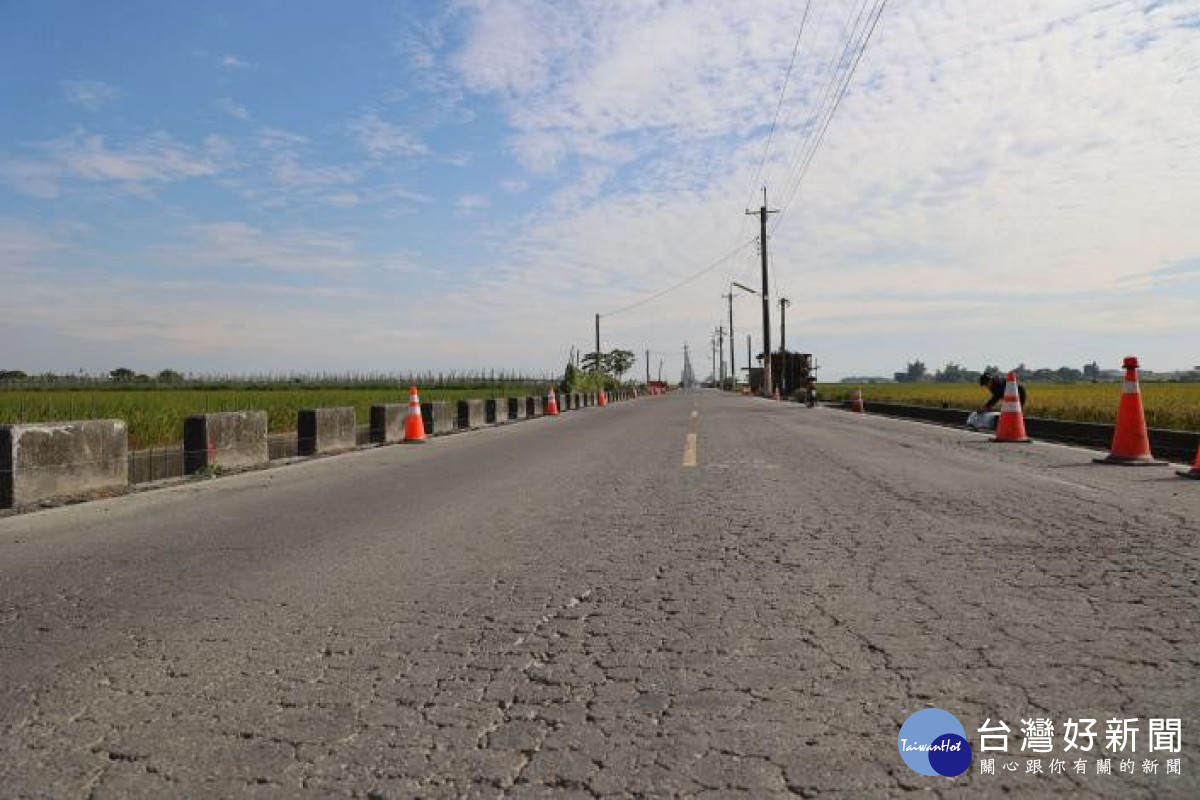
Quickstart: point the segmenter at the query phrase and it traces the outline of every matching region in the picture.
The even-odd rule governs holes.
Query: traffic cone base
[[[1016,371],[1009,371],[1007,378],[1000,417],[997,423],[995,436],[990,441],[997,443],[1027,443],[1031,441],[1026,434],[1024,423],[1023,410],[1021,406]]]
[[[1122,466],[1164,466],[1169,464],[1169,462],[1158,460],[1148,456],[1143,458],[1135,457],[1128,457],[1116,456],[1111,454],[1107,457],[1093,459],[1094,463]]]

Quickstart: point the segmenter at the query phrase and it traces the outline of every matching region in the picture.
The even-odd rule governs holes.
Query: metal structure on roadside
[[[770,365],[772,374],[778,377],[780,386],[798,388],[806,385],[810,377],[815,377],[815,369],[812,355],[806,353],[776,352],[771,354]],[[749,372],[750,389],[752,393],[761,394],[764,389],[764,371],[762,367],[752,367]],[[760,353],[758,360],[763,361]]]

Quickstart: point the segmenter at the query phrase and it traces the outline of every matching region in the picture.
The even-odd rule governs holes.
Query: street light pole
[[[736,373],[734,353],[735,347],[732,300],[734,295],[733,290],[735,287],[751,294],[757,294],[756,291],[746,286],[735,281],[731,281],[730,291],[728,295],[721,295],[728,298],[729,306],[729,348],[731,383],[731,390],[736,390],[737,375]]]

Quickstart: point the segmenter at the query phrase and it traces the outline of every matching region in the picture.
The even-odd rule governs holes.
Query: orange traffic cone
[[[773,387],[772,396],[773,401],[780,401],[781,398],[779,388],[777,387]]]
[[[1018,379],[1015,371],[1010,371],[1007,376],[1005,391],[995,435],[990,441],[1001,442],[1018,443],[1031,441],[1026,434],[1023,415],[1018,387]]]
[[[602,387],[598,393],[598,407],[606,407],[608,403],[607,395],[605,391]]]
[[[1185,470],[1178,471],[1178,475],[1188,478],[1196,479],[1200,480],[1200,448],[1198,448],[1194,466],[1189,470],[1183,471]]]
[[[410,389],[410,395],[407,416],[405,422],[405,435],[404,442],[409,443],[422,443],[426,441],[426,437],[417,386],[413,385]]]
[[[1135,356],[1127,356],[1122,363],[1126,371],[1109,457],[1094,460],[1098,463],[1135,466],[1142,465],[1159,465],[1166,463],[1154,459],[1151,452],[1137,373],[1140,364]]]
[[[850,410],[859,413],[865,413],[865,406],[861,388],[854,390],[851,402]]]
[[[545,414],[551,416],[555,416],[559,415],[559,410],[554,387],[552,384],[549,388],[549,392],[546,403]]]

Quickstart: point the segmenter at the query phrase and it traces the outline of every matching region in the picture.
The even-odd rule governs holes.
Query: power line
[[[769,154],[776,126],[786,95],[787,90],[811,6],[811,0],[807,0],[794,45],[769,130],[760,162],[750,185],[751,196],[746,205],[749,206],[753,201],[753,194],[758,188],[758,182]]]
[[[751,238],[703,268],[678,282],[640,300],[607,313],[601,316],[610,317],[635,309],[682,287],[710,272],[736,255],[753,243],[755,238]]]
[[[849,67],[843,71],[843,75],[832,104],[822,123],[810,149],[800,163],[800,167],[785,193],[785,199],[781,207],[781,212],[773,227],[777,229],[783,216],[798,193],[800,186],[824,140],[827,131],[838,110],[887,4],[888,0],[880,0],[868,13],[864,33],[859,36],[858,44],[852,48],[854,54],[850,57]],[[831,81],[836,80],[836,73],[831,77]],[[859,28],[856,19],[855,29]],[[852,39],[847,39],[848,46]]]
[[[781,110],[783,106],[792,73],[809,16],[812,0],[807,0],[791,55],[763,151],[762,156],[754,177],[750,182],[748,206],[753,202],[753,198],[758,188],[758,183],[766,163]],[[745,217],[738,229],[737,237],[740,238],[744,231]],[[732,282],[734,275],[732,268],[727,276],[726,283]]]
[[[790,176],[796,174],[808,151],[815,135],[832,103],[832,99],[835,95],[835,87],[839,84],[841,69],[853,47],[853,43],[859,36],[858,31],[869,0],[861,0],[857,15],[847,14],[839,39],[843,44],[831,53],[825,71],[827,77],[820,100],[814,107],[806,125],[804,135],[793,152],[784,175],[784,191],[786,195],[786,188],[792,181]]]

